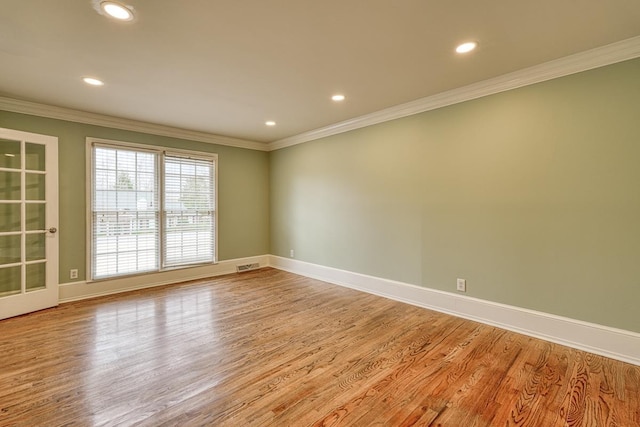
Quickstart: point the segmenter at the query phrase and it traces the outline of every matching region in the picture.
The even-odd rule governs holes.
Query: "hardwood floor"
[[[129,425],[150,426],[494,426],[640,426],[640,367],[631,365],[498,329],[268,268],[252,272],[77,302],[0,322],[0,426],[106,426]]]

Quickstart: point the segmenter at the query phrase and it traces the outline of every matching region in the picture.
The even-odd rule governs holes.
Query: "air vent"
[[[259,268],[260,267],[259,263],[253,263],[249,264],[237,265],[237,272],[239,273],[254,270]]]

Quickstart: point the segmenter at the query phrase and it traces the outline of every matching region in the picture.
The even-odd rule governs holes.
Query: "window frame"
[[[212,242],[212,253],[215,264],[217,249],[217,242],[215,239],[217,232],[217,161],[209,157],[194,155],[179,154],[174,150],[164,152],[165,157],[162,158],[161,176],[159,184],[160,188],[160,200],[162,204],[160,206],[160,229],[161,233],[165,238],[160,240],[160,256],[161,268],[164,270],[170,270],[178,268],[183,268],[196,265],[211,264],[212,262],[193,261],[189,263],[185,263],[176,265],[168,264],[167,260],[169,253],[166,236],[168,232],[167,227],[169,208],[167,210],[165,193],[167,181],[166,180],[166,157],[177,158],[200,161],[213,162],[213,174],[210,179],[213,180],[213,189],[214,194],[213,203],[213,209],[208,211],[213,214],[213,221],[212,225],[214,232],[214,240]]]
[[[214,265],[218,263],[218,159],[218,154],[201,151],[178,149],[169,147],[134,143],[93,137],[87,137],[85,147],[86,153],[86,279],[87,283],[119,279],[163,272],[209,265]],[[154,153],[156,157],[158,202],[158,236],[157,269],[141,272],[127,273],[94,278],[94,234],[93,213],[95,173],[94,150],[95,146],[116,149],[131,150]],[[166,216],[164,203],[165,199],[164,188],[165,184],[164,167],[165,156],[170,156],[209,161],[213,164],[213,236],[213,260],[209,262],[199,262],[165,267],[164,251],[166,242],[164,221]]]

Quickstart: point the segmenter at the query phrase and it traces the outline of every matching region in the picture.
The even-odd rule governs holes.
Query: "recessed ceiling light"
[[[266,120],[265,125],[270,126],[275,126],[276,124],[276,122],[274,121],[267,121]]]
[[[133,20],[134,16],[132,8],[115,1],[102,1],[100,4],[100,8],[109,16],[118,20],[125,21],[129,21]]]
[[[335,94],[337,95],[333,95],[331,99],[334,101],[339,102],[343,101],[345,100],[345,96],[341,94]]]
[[[86,83],[93,86],[103,86],[104,84],[104,82],[98,79],[89,77],[84,77],[83,80]]]
[[[477,47],[478,43],[476,42],[466,42],[459,45],[455,49],[457,53],[467,53],[472,51]]]

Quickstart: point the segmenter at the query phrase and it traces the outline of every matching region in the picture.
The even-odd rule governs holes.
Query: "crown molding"
[[[0,110],[80,123],[162,136],[233,147],[264,151],[269,151],[269,146],[265,143],[234,138],[151,123],[82,111],[4,97],[0,97]]]
[[[317,129],[306,132],[269,143],[269,151],[276,150],[334,135],[440,108],[486,96],[593,69],[635,58],[640,57],[640,36],[632,38],[558,59],[469,85],[426,97]]]
[[[558,59],[483,81],[402,104],[279,140],[268,143],[246,140],[168,126],[87,112],[5,97],[0,97],[0,110],[93,125],[227,146],[262,151],[272,151],[334,135],[467,101],[569,75],[640,57],[640,36],[632,38]]]

